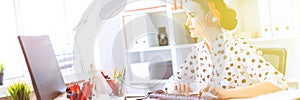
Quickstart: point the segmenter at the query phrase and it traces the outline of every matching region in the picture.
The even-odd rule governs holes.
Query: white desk
[[[300,89],[298,89],[290,88],[289,90],[285,91],[281,91],[277,92],[264,95],[252,98],[240,99],[229,99],[232,100],[294,100],[296,99],[300,100]],[[110,96],[108,94],[106,95],[101,95],[95,96],[94,95],[93,100],[125,100],[125,96],[122,97]],[[56,100],[68,100],[70,99],[66,98],[66,94],[67,93],[63,94],[55,99]],[[126,95],[128,96],[142,96],[142,94],[129,94],[131,95]],[[136,100],[137,98],[127,98],[127,100]],[[137,97],[139,98],[141,97]]]
[[[291,100],[300,99],[300,90],[292,89],[285,91],[281,91],[277,92],[264,95],[252,98],[236,99],[229,99],[232,100]],[[122,97],[112,97],[103,95],[96,98],[93,98],[93,100],[97,100],[101,99],[106,100],[123,100],[126,98]],[[127,100],[135,100],[138,98],[127,98]],[[150,98],[149,100],[151,100]]]
[[[259,96],[257,97],[251,98],[235,99],[229,99],[232,100],[299,100],[300,98],[300,90],[290,89],[292,90],[282,91],[277,92],[264,95]]]
[[[238,99],[229,99],[232,100],[291,100],[300,99],[300,90],[291,89],[286,91],[281,91],[274,93],[272,93],[256,97],[252,98]],[[100,96],[95,96],[94,95],[93,100],[125,100],[125,96],[123,97],[117,97],[106,95],[98,95]],[[67,99],[65,94],[55,99],[56,100],[69,100],[68,97]],[[129,98],[126,100],[135,100],[138,98]]]
[[[92,100],[124,100],[125,98],[125,96],[121,97],[118,97],[106,95],[100,95],[98,96],[93,96]],[[66,95],[68,94],[64,93],[66,94],[63,94],[54,99],[55,100],[69,100],[69,97],[68,99]]]

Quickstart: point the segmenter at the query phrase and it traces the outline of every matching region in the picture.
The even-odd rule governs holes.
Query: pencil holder
[[[124,85],[124,79],[118,78],[113,78],[111,79],[106,79],[107,84],[108,86],[111,90],[110,96],[116,96],[120,97],[124,95],[125,86]]]

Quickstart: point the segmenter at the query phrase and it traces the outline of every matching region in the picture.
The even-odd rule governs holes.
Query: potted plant
[[[30,86],[24,82],[20,81],[20,82],[15,83],[7,88],[8,92],[10,95],[10,100],[29,100],[30,98],[29,99],[30,95]]]
[[[3,63],[0,63],[0,85],[3,85],[3,81],[4,71],[4,67]]]

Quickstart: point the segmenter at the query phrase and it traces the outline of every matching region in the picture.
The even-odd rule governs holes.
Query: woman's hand
[[[228,91],[225,89],[215,87],[211,86],[207,86],[209,85],[205,86],[204,87],[204,88],[200,90],[199,95],[200,96],[201,96],[203,92],[208,92],[218,97],[218,98],[225,99],[229,98],[228,95]]]
[[[187,83],[181,84],[179,83],[174,85],[174,90],[181,94],[188,94],[190,92],[194,92],[192,90]]]

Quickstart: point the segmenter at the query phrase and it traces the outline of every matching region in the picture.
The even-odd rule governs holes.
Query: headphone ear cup
[[[206,15],[206,21],[207,21],[209,25],[214,26],[218,25],[218,18],[211,12],[213,11],[208,11]]]

